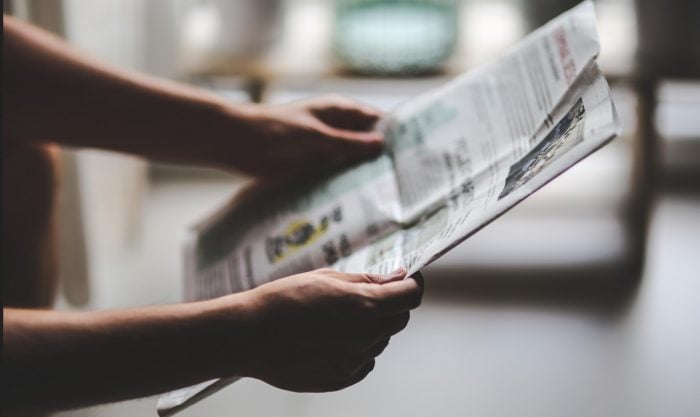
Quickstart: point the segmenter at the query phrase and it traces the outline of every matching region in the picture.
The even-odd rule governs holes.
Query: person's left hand
[[[320,169],[345,162],[371,156],[380,152],[383,142],[383,134],[374,129],[382,113],[378,110],[343,97],[331,95],[275,106],[257,106],[249,118],[251,133],[240,146],[240,154],[231,156],[234,160],[229,164],[251,175],[266,177],[276,177]]]

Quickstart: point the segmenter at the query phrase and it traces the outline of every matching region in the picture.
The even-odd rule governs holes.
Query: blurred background
[[[623,125],[623,134],[425,270],[427,295],[405,331],[393,339],[373,373],[362,383],[338,393],[319,395],[289,393],[246,379],[183,412],[181,416],[417,416],[432,415],[449,416],[700,416],[700,210],[700,3],[695,0],[600,0],[596,3],[602,49],[600,63],[610,82]],[[530,31],[578,2],[563,0],[5,0],[4,10],[65,37],[71,44],[110,63],[197,85],[238,102],[278,103],[324,93],[339,93],[387,110],[410,97],[499,55]],[[151,163],[123,155],[83,150],[64,150],[64,189],[61,198],[61,287],[57,306],[67,309],[101,309],[176,302],[182,298],[182,239],[188,227],[229,199],[248,179],[224,172]],[[63,413],[59,416],[155,415],[155,397]]]

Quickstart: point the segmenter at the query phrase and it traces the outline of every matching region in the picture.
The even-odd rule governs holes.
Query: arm
[[[3,312],[4,406],[7,411],[47,411],[140,397],[216,377],[218,366],[223,373],[237,374],[243,352],[234,347],[224,362],[214,363],[214,357],[221,354],[216,328],[222,320],[220,306],[212,302],[195,303],[101,312],[73,312],[4,308]],[[242,341],[246,301],[242,295],[229,299],[226,308],[232,314],[226,323],[232,333],[240,334]]]
[[[76,52],[61,40],[45,32],[7,16],[3,16],[4,123],[2,136],[13,141],[49,141],[71,146],[99,148],[129,153],[162,160],[240,169],[251,174],[271,175],[297,168],[312,160],[320,163],[329,160],[328,156],[340,154],[352,157],[364,156],[378,151],[381,146],[381,134],[371,131],[379,116],[375,110],[337,98],[324,98],[308,102],[276,107],[234,104],[207,92],[192,87],[109,67]]]
[[[218,377],[237,375],[257,378],[281,388],[297,391],[325,391],[339,389],[358,382],[372,370],[375,357],[386,347],[389,337],[402,329],[408,321],[408,311],[420,303],[423,286],[413,279],[405,279],[405,270],[386,277],[361,274],[344,274],[328,270],[320,270],[278,280],[246,292],[201,302],[117,311],[93,312],[59,312],[4,308],[3,359],[5,411],[47,411],[127,399],[154,394]]]

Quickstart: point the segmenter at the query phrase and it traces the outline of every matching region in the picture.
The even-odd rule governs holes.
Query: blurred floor
[[[181,416],[371,416],[514,416],[697,416],[700,412],[700,304],[697,299],[700,289],[698,248],[700,244],[700,196],[662,195],[658,200],[652,218],[647,259],[639,288],[631,286],[613,314],[607,305],[594,302],[606,296],[606,286],[573,297],[594,300],[590,303],[561,302],[557,291],[549,291],[544,283],[539,297],[531,297],[538,290],[509,290],[508,283],[491,287],[488,294],[441,290],[440,276],[427,276],[426,299],[405,331],[393,339],[374,371],[364,382],[341,392],[323,395],[292,394],[275,389],[253,380],[243,380],[184,412]],[[140,235],[132,237],[128,249],[111,258],[103,251],[93,272],[91,307],[104,308],[179,301],[181,288],[181,239],[187,223],[222,203],[234,188],[229,181],[157,181],[146,198]],[[155,397],[146,399],[58,414],[62,416],[92,416],[155,415]]]

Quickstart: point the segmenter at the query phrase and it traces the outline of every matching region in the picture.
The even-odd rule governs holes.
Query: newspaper
[[[593,3],[588,0],[535,31],[499,59],[460,76],[441,87],[407,101],[384,117],[379,126],[385,135],[385,150],[380,156],[321,179],[264,189],[254,189],[194,228],[186,248],[186,299],[192,300],[206,299],[249,289],[281,277],[323,267],[349,272],[387,273],[403,265],[410,275],[420,270],[618,134],[619,126],[609,87],[596,62],[599,51]],[[199,387],[162,397],[158,411],[165,415],[222,384],[212,380]]]

